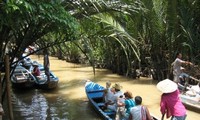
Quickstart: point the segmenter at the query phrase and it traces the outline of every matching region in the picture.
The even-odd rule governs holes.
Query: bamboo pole
[[[9,57],[7,54],[5,57],[5,68],[6,82],[7,97],[8,99],[8,107],[10,120],[14,120],[13,115],[13,113],[11,101],[11,95],[10,91],[11,93],[10,84],[10,68],[9,61]]]

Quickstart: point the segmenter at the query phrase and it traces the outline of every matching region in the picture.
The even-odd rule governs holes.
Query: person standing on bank
[[[179,96],[180,93],[178,89],[178,85],[174,82],[172,80],[167,79],[160,81],[157,85],[157,89],[163,93],[161,96],[160,106],[160,110],[162,114],[162,116],[161,120],[164,120],[165,113],[166,114],[166,118],[172,118],[169,120],[185,120],[186,118],[186,109],[184,105],[183,105]]]
[[[180,74],[182,73],[181,70],[181,65],[184,64],[194,65],[190,62],[182,60],[182,54],[181,53],[177,53],[176,55],[176,59],[175,60],[172,64],[173,68],[173,73],[174,77],[173,81],[177,83],[179,83],[180,80],[179,79]]]

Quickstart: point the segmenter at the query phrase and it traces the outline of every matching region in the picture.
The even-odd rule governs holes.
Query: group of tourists
[[[116,112],[116,120],[150,120],[152,119],[148,109],[147,107],[142,105],[142,97],[140,96],[136,96],[134,99],[131,92],[129,91],[124,92],[121,90],[122,86],[118,83],[116,83],[112,86],[111,87],[111,82],[107,81],[109,82],[106,82],[106,88],[104,93],[104,97],[106,108],[106,110],[111,110]]]
[[[162,115],[162,116],[161,120],[164,120],[164,117],[169,118],[171,117],[171,120],[185,120],[187,115],[186,113],[186,109],[182,102],[180,98],[180,91],[179,84],[185,84],[184,78],[192,79],[196,79],[184,72],[185,68],[184,69],[182,65],[184,64],[188,65],[192,65],[194,64],[188,61],[181,60],[183,54],[179,53],[178,53],[176,58],[174,62],[172,63],[173,67],[173,72],[174,78],[173,80],[167,79],[160,81],[157,85],[157,89],[161,91],[162,93],[160,103],[160,111]],[[110,81],[106,82],[106,89],[104,95],[105,102],[106,106],[107,109],[112,110],[116,112],[116,120],[150,120],[154,118],[152,118],[148,109],[146,106],[142,105],[142,97],[137,95],[134,99],[130,91],[123,92],[121,91],[122,85],[121,87],[119,83],[115,83],[112,87]],[[186,93],[192,92],[200,96],[200,82],[196,85],[190,86],[190,88]]]
[[[153,118],[150,114],[149,110],[146,106],[142,105],[142,97],[140,96],[135,96],[133,99],[132,93],[129,91],[124,92],[121,90],[122,86],[121,87],[119,83],[115,83],[112,87],[110,81],[106,82],[106,88],[104,93],[104,97],[106,109],[103,110],[111,110],[116,112],[116,115],[115,120],[153,120]],[[179,96],[180,92],[179,91],[177,83],[171,80],[167,79],[160,81],[157,85],[157,89],[161,91],[162,92],[160,104],[160,110],[162,114],[162,116],[161,120],[165,120],[164,119],[165,114],[167,119],[171,117],[171,120],[185,120],[187,115],[186,114],[186,109],[184,105],[183,105]]]

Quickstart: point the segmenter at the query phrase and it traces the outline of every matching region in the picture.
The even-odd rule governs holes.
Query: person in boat
[[[124,120],[125,118],[124,113],[126,109],[124,108],[126,107],[120,104],[124,104],[125,100],[125,96],[124,95],[120,95],[117,101],[117,107],[116,120]]]
[[[125,110],[120,112],[123,112],[121,113],[123,117],[123,120],[128,120],[128,118],[130,114],[130,109],[135,106],[135,101],[133,99],[132,93],[130,91],[126,91],[124,94],[125,99],[124,102],[119,102],[118,105],[120,107],[124,106],[125,108]]]
[[[122,97],[124,93],[121,91],[122,86],[118,83],[114,83],[116,84],[111,87],[114,89],[114,94],[112,98],[112,100],[113,100],[111,104],[110,102],[107,106],[108,109],[115,111],[117,111],[118,98],[119,99],[121,95]]]
[[[189,86],[189,80],[192,79],[190,80],[200,81],[194,77],[193,77],[189,75],[185,72],[185,68],[183,67],[181,67],[181,73],[179,77],[180,81],[180,83],[178,83],[178,86],[179,90],[186,92],[184,91],[188,90],[188,86],[192,87],[191,86],[190,84]]]
[[[153,120],[153,118],[151,116],[147,107],[142,105],[142,97],[140,96],[136,96],[135,99],[136,106],[135,106],[131,108],[130,107],[130,111],[129,120]]]
[[[173,73],[174,77],[173,81],[177,83],[181,82],[179,81],[179,77],[182,72],[181,71],[181,65],[183,64],[190,65],[194,65],[190,62],[182,60],[182,54],[181,53],[177,53],[176,55],[176,59],[175,60],[172,64],[173,68]]]
[[[122,87],[119,83],[115,83],[112,87],[114,94],[112,98],[112,102],[111,102],[108,104],[107,104],[106,108],[109,110],[116,112],[115,120],[116,118],[116,120],[120,120],[121,118],[120,110],[123,108],[119,108],[118,105],[118,104],[121,100],[122,103],[124,99],[124,93],[121,91]]]
[[[180,73],[179,78],[178,88],[180,91],[185,92],[186,89],[188,85],[189,79],[191,78],[193,77],[191,77],[185,72],[185,68],[184,67],[180,67],[181,71],[181,75]]]
[[[166,118],[170,118],[171,116],[171,120],[185,120],[186,118],[186,109],[184,105],[183,105],[179,96],[180,93],[178,89],[178,85],[174,82],[172,80],[166,79],[161,81],[156,85],[157,89],[162,92],[160,104],[160,110],[162,114],[162,116],[161,120],[163,120],[166,113]]]
[[[181,74],[179,75],[180,83],[181,85],[185,85],[186,81],[189,77],[189,75],[185,72],[185,68],[183,67],[179,68],[181,69]]]
[[[105,104],[113,103],[112,102],[113,100],[112,99],[114,95],[114,92],[111,87],[111,83],[112,82],[108,81],[106,83],[106,89],[104,91],[104,98]]]
[[[41,73],[39,68],[38,65],[39,64],[34,63],[33,66],[34,67],[32,73],[34,76],[40,76],[40,72]]]

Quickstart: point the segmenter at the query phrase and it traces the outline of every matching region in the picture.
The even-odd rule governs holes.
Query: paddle
[[[164,120],[165,113],[163,114],[162,115],[161,120]]]

